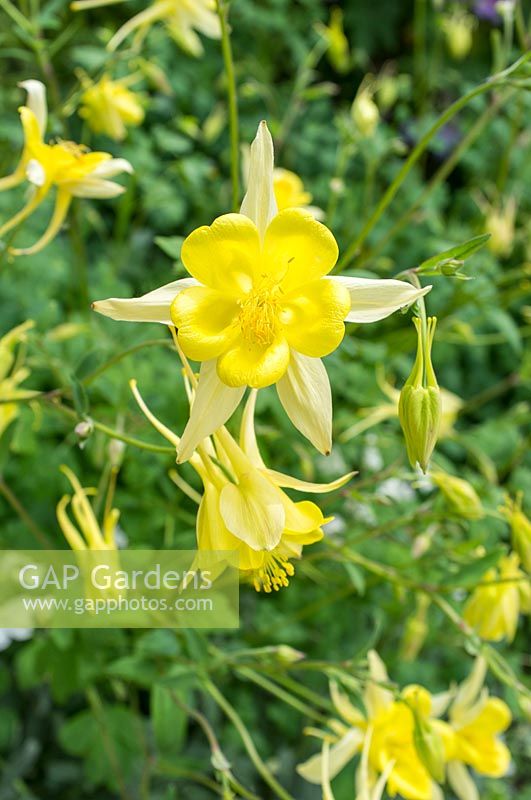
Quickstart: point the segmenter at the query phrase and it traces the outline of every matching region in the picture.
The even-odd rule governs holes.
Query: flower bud
[[[432,480],[439,488],[450,505],[462,516],[468,519],[481,519],[484,515],[482,504],[480,499],[472,485],[467,481],[443,472],[436,472],[431,475]]]
[[[512,252],[515,234],[516,204],[513,197],[506,201],[505,207],[496,208],[492,206],[488,211],[485,222],[485,232],[491,235],[487,245],[494,255],[504,258],[509,256]]]
[[[521,508],[522,498],[520,494],[514,502],[508,497],[505,505],[498,510],[506,517],[511,527],[512,541],[513,548],[517,552],[524,567],[528,572],[531,572],[531,522]]]
[[[343,24],[343,10],[339,7],[335,7],[331,9],[329,26],[320,25],[319,29],[328,44],[328,57],[335,70],[339,73],[344,73],[348,71],[350,66],[350,57],[348,40],[345,34]]]
[[[451,56],[456,60],[463,60],[468,54],[472,48],[473,40],[472,32],[476,24],[475,18],[460,10],[458,10],[451,15],[444,18],[442,22],[442,27],[445,34],[447,46]]]
[[[369,138],[373,135],[378,124],[380,117],[378,108],[372,97],[372,93],[369,89],[365,88],[356,97],[351,108],[351,117],[357,129],[363,138]]]
[[[411,373],[400,395],[398,411],[400,421],[405,438],[409,461],[414,468],[417,462],[425,473],[437,440],[441,417],[441,397],[431,359],[431,352],[436,324],[436,317],[427,319],[427,330],[424,334],[421,320],[415,316],[414,321],[418,338],[416,359]]]
[[[403,696],[413,716],[414,727],[413,732],[413,739],[416,751],[422,763],[432,778],[439,783],[444,782],[445,770],[445,756],[443,740],[436,728],[434,721],[430,718],[432,699],[428,691],[422,687],[413,685],[405,688]]]

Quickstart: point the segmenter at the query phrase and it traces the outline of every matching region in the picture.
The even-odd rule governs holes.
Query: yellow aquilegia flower
[[[335,683],[331,683],[331,697],[341,719],[330,720],[330,733],[311,729],[307,731],[331,744],[328,754],[329,777],[333,779],[358,753],[368,750],[358,767],[357,781],[359,794],[372,792],[377,785],[378,776],[385,775],[387,792],[392,797],[398,794],[407,800],[441,800],[442,794],[423,760],[428,760],[431,769],[442,770],[444,723],[432,718],[432,698],[427,690],[419,686],[407,686],[399,696],[395,696],[387,687],[389,680],[385,666],[377,654],[371,650],[368,655],[369,665],[369,679],[363,695],[364,712],[355,707],[347,696]],[[299,774],[311,783],[320,784],[322,780],[323,754],[318,754],[296,768]],[[422,737],[417,733],[421,723]],[[422,757],[418,750],[422,746]]]
[[[61,470],[68,479],[74,491],[74,495],[64,495],[59,502],[56,509],[57,519],[62,532],[72,550],[81,551],[116,550],[115,533],[120,513],[117,509],[109,508],[105,510],[101,527],[88,497],[91,490],[84,489],[71,469],[62,465]],[[67,510],[70,506],[76,524],[72,523]]]
[[[447,776],[451,787],[459,800],[480,800],[480,795],[466,767],[470,767],[480,774],[494,778],[505,775],[509,767],[511,759],[509,750],[499,737],[511,724],[511,713],[507,705],[498,698],[490,697],[487,689],[483,687],[486,671],[486,662],[479,656],[470,675],[461,685],[449,709],[449,721],[452,735],[444,737],[447,761]]]
[[[154,321],[176,326],[179,344],[188,358],[202,362],[195,402],[180,444],[178,461],[188,460],[199,443],[223,425],[238,406],[247,387],[260,388],[276,384],[279,398],[293,424],[323,453],[330,453],[332,412],[330,383],[321,358],[335,350],[344,337],[345,322],[374,322],[413,302],[432,287],[418,289],[403,281],[329,276],[338,258],[338,248],[332,233],[308,212],[297,208],[277,212],[273,186],[273,143],[265,122],[261,124],[251,151],[248,189],[239,214],[228,214],[192,232],[182,245],[181,258],[191,277],[175,281],[139,298],[125,300],[113,298],[94,303],[95,310],[117,320]]]
[[[507,496],[504,506],[498,509],[505,517],[509,523],[511,528],[512,544],[513,548],[518,554],[523,566],[529,574],[531,571],[531,520],[527,517],[522,508],[523,495],[521,492],[514,501]]]
[[[281,168],[275,168],[273,175],[274,194],[279,212],[289,208],[304,207],[310,204],[312,200],[312,195],[305,190],[302,179],[294,172]]]
[[[135,80],[134,76],[116,80],[110,79],[108,75],[104,75],[97,83],[86,81],[81,100],[80,116],[86,119],[91,129],[97,133],[102,133],[117,141],[125,139],[128,127],[135,127],[142,124],[144,117],[144,110],[138,95],[129,88],[131,80]]]
[[[531,613],[531,585],[528,577],[519,567],[519,558],[515,552],[503,557],[495,568],[488,570],[466,603],[463,615],[466,622],[475,629],[482,638],[489,641],[498,641],[504,638],[511,642],[515,635],[520,612]]]
[[[52,189],[56,189],[55,208],[49,225],[45,233],[32,247],[21,249],[9,248],[12,255],[30,255],[42,250],[58,233],[66,216],[73,197],[96,198],[116,197],[125,189],[109,179],[123,172],[132,172],[132,166],[124,159],[116,159],[104,152],[89,152],[84,146],[65,141],[50,144],[44,143],[47,115],[45,88],[41,82],[31,80],[20,84],[28,93],[27,105],[19,108],[24,135],[24,147],[20,161],[13,174],[0,180],[0,191],[9,189],[26,181],[30,184],[32,194],[26,206],[0,227],[0,238],[27,219],[43,201]]]
[[[259,451],[254,430],[254,411],[256,396],[254,391],[249,397],[243,416],[239,442],[235,441],[226,428],[221,428],[200,444],[190,460],[190,464],[199,476],[204,486],[204,493],[200,499],[196,530],[199,556],[216,551],[235,551],[238,555],[240,573],[259,591],[272,592],[287,586],[295,570],[290,560],[300,558],[303,546],[319,541],[323,536],[322,526],[328,521],[314,503],[307,501],[293,502],[282,489],[289,488],[311,493],[320,493],[334,490],[342,486],[352,477],[351,473],[329,484],[316,484],[302,481],[266,468]],[[150,413],[133,380],[131,385],[134,396],[143,412],[158,431],[178,449],[180,438]]]
[[[187,52],[195,56],[200,56],[203,52],[202,44],[197,32],[214,39],[219,39],[221,35],[220,22],[216,12],[215,0],[154,0],[148,7],[133,17],[120,28],[112,38],[108,45],[108,49],[113,51],[119,47],[123,41],[133,33],[138,32],[140,36],[144,35],[150,27],[158,22],[163,22],[171,37]],[[87,10],[110,4],[108,0],[78,0],[71,4],[72,10]],[[112,2],[119,2],[122,0],[112,0]]]
[[[0,338],[0,437],[18,415],[19,407],[17,401],[27,400],[39,393],[19,388],[21,384],[29,376],[30,370],[24,366],[24,353],[20,351],[16,352],[17,346],[26,341],[28,331],[35,325],[33,321],[29,320],[16,327]]]

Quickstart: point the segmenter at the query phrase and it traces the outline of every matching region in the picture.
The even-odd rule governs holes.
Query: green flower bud
[[[441,397],[431,359],[431,352],[436,324],[436,317],[428,318],[426,336],[424,332],[421,320],[415,316],[413,320],[417,331],[418,341],[416,358],[412,371],[401,392],[399,402],[399,418],[405,438],[409,461],[414,468],[417,462],[425,473],[437,440],[441,418]]]
[[[354,101],[351,108],[351,116],[357,130],[363,138],[372,138],[380,119],[379,109],[373,99],[372,93],[367,87],[359,92]]]
[[[482,504],[480,499],[472,485],[467,481],[443,472],[437,472],[431,475],[432,480],[439,488],[448,502],[455,510],[464,517],[470,519],[481,519],[484,515]]]
[[[422,718],[418,713],[414,712],[414,740],[415,748],[420,759],[430,775],[436,782],[443,783],[445,778],[445,756],[442,738],[434,728],[433,724],[428,720]]]

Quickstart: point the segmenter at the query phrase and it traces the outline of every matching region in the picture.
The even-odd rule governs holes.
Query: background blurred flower
[[[125,138],[128,127],[135,127],[142,124],[144,117],[144,111],[140,96],[128,87],[137,79],[134,75],[113,81],[108,75],[104,75],[98,82],[94,83],[87,79],[84,83],[84,91],[81,98],[80,116],[86,119],[92,130],[97,133],[102,133],[119,142]]]

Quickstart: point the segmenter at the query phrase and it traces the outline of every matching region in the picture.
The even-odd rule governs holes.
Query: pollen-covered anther
[[[239,322],[243,337],[250,345],[268,346],[274,341],[279,323],[279,310],[278,287],[264,288],[251,291],[246,298],[239,302],[240,307]]]
[[[293,566],[288,560],[277,554],[268,554],[262,567],[254,572],[253,584],[257,592],[263,591],[270,594],[273,590],[277,591],[288,586],[290,577],[293,577],[295,570]]]

